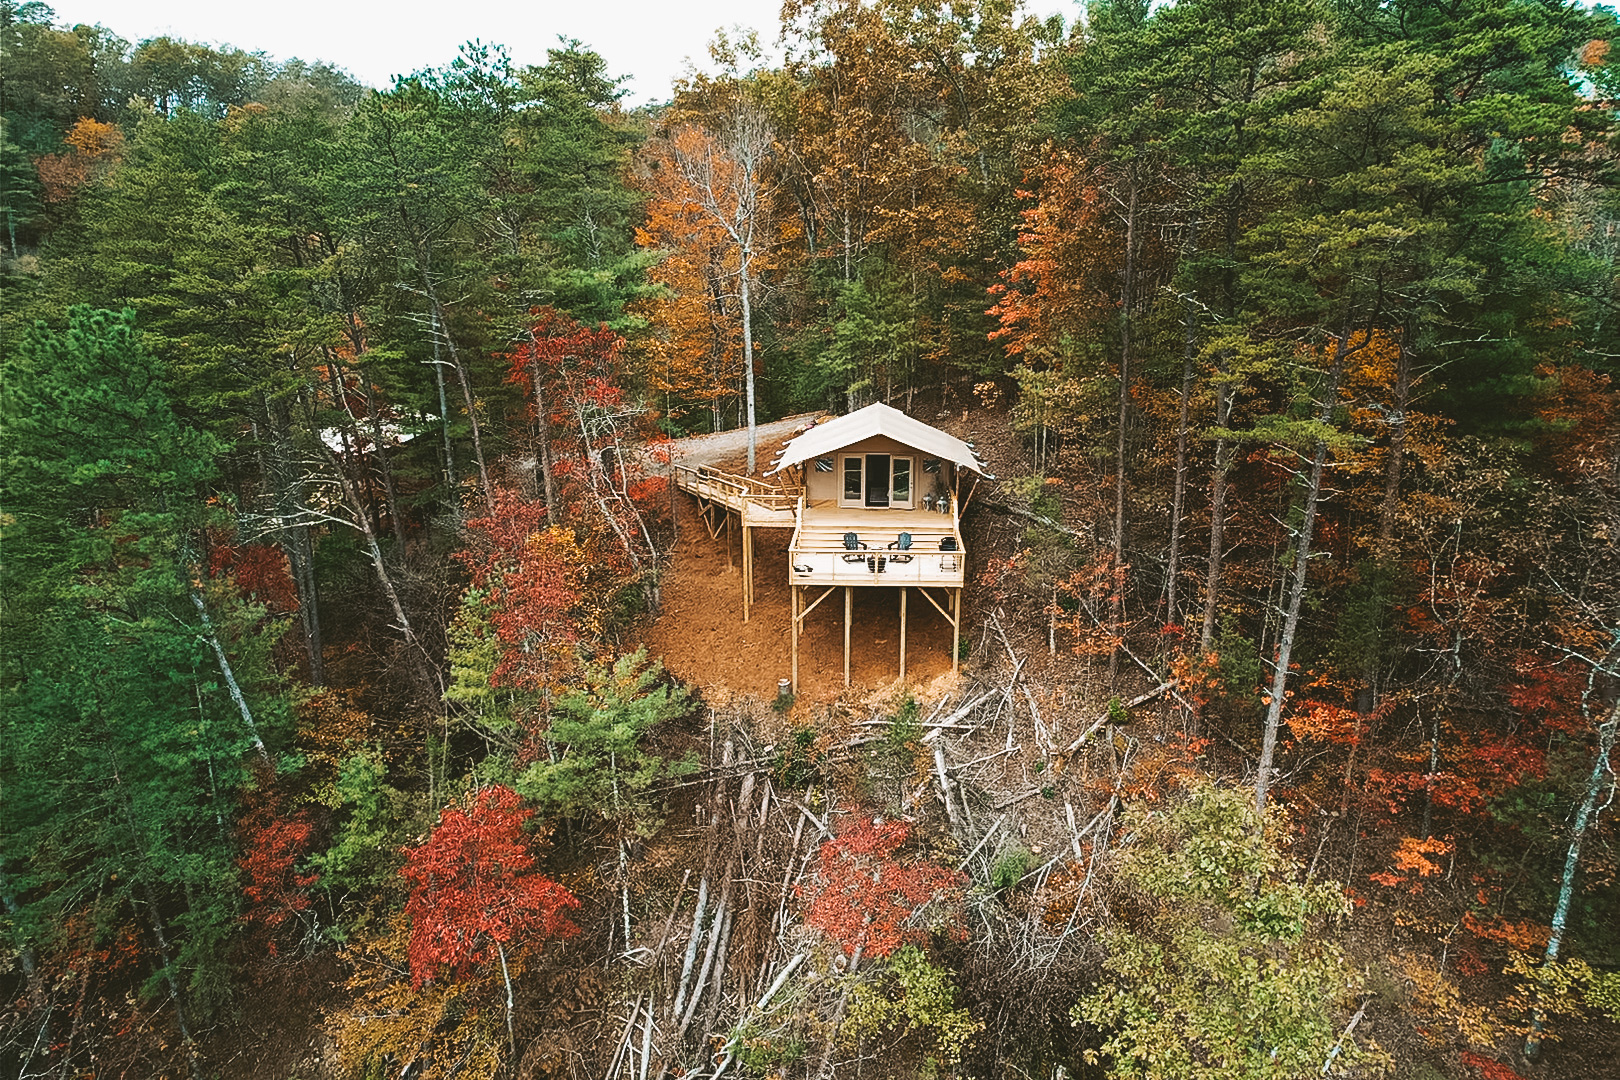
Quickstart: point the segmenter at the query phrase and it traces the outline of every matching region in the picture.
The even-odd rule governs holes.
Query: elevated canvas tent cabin
[[[797,690],[799,642],[806,617],[840,586],[845,590],[844,664],[846,686],[849,680],[854,588],[898,588],[900,620],[900,676],[905,676],[907,600],[910,589],[915,588],[953,626],[952,669],[956,669],[966,557],[959,516],[978,479],[989,475],[971,445],[880,402],[811,428],[786,444],[767,476],[794,473],[801,491],[787,567],[792,606],[793,682]]]
[[[763,480],[731,474],[709,466],[676,466],[675,485],[698,498],[712,536],[719,533],[710,511],[722,513],[728,537],[733,513],[742,528],[744,622],[748,620],[754,592],[753,531],[758,528],[793,528],[785,570],[791,587],[792,687],[798,691],[800,640],[807,617],[840,587],[844,590],[844,681],[850,683],[854,588],[897,589],[899,612],[899,671],[905,678],[907,609],[909,592],[915,588],[952,627],[952,671],[956,671],[966,558],[959,518],[979,478],[993,479],[969,444],[882,403],[810,427],[785,445]]]

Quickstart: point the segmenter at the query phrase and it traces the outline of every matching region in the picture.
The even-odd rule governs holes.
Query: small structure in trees
[[[676,469],[676,484],[699,498],[712,533],[719,532],[709,513],[724,513],[727,531],[734,512],[742,528],[744,621],[748,620],[753,598],[753,529],[761,527],[793,528],[786,569],[791,593],[793,688],[798,689],[800,637],[809,614],[838,589],[844,592],[844,677],[849,685],[854,588],[886,587],[899,593],[899,677],[905,678],[908,593],[914,588],[953,626],[952,667],[956,671],[966,559],[959,519],[979,478],[991,478],[970,444],[879,402],[842,417],[816,424],[788,442],[763,480],[728,474],[708,467]]]

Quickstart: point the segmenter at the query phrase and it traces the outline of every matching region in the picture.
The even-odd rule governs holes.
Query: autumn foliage
[[[493,684],[535,689],[550,685],[559,671],[570,670],[572,649],[582,636],[586,557],[570,529],[545,525],[546,505],[507,488],[496,488],[493,499],[495,514],[468,521],[470,545],[456,555],[471,572],[473,588],[484,591],[490,611],[489,622],[501,646],[499,660],[491,678]]]
[[[63,153],[42,155],[35,162],[46,203],[60,203],[70,201],[88,183],[105,175],[122,155],[125,139],[123,132],[115,125],[84,117],[77,121],[63,137],[68,149]]]
[[[259,769],[253,787],[244,795],[246,810],[239,827],[243,852],[237,863],[245,876],[243,890],[250,903],[244,921],[263,932],[267,954],[278,955],[278,935],[293,919],[302,918],[311,906],[310,890],[320,881],[320,874],[300,872],[298,864],[310,854],[315,829],[309,812],[289,809],[285,790],[278,785],[271,769]]]
[[[664,410],[676,418],[689,409],[706,409],[718,418],[723,406],[739,400],[743,368],[741,325],[735,295],[736,257],[719,225],[705,216],[676,165],[673,145],[656,143],[642,183],[649,195],[646,221],[635,231],[638,245],[669,252],[648,276],[665,289],[644,302],[646,314],[658,331],[642,344],[650,389],[661,397]],[[696,129],[689,128],[674,136],[675,140],[701,138]]]
[[[1117,258],[1117,237],[1111,233],[1106,195],[1088,162],[1071,151],[1054,151],[1028,178],[1040,193],[1019,192],[1032,203],[1022,211],[1023,224],[1018,237],[1023,258],[1002,273],[1003,281],[988,289],[995,300],[989,313],[999,324],[989,339],[1001,342],[1009,357],[1041,352],[1067,335],[1098,326],[1114,312],[1111,269]]]
[[[414,986],[420,987],[448,969],[452,978],[462,978],[519,937],[540,942],[572,937],[580,931],[565,913],[581,903],[566,887],[533,870],[536,861],[522,827],[534,812],[522,806],[518,795],[507,787],[491,786],[475,792],[464,805],[444,808],[439,825],[423,844],[406,850],[407,859],[401,873],[412,889],[405,909],[411,925],[408,953]]]
[[[907,823],[872,818],[860,813],[832,839],[822,844],[814,887],[800,892],[809,899],[804,921],[836,942],[848,956],[858,951],[871,958],[884,958],[905,943],[926,937],[928,929],[942,927],[957,931],[959,919],[953,905],[966,881],[963,875],[919,859],[905,860],[895,856],[911,831]]]
[[[211,576],[218,578],[231,577],[243,595],[256,602],[264,604],[271,614],[288,614],[298,611],[298,600],[296,588],[285,553],[275,546],[266,544],[224,544],[212,548],[209,554],[209,569]]]

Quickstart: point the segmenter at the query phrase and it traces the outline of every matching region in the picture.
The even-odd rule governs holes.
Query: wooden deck
[[[789,549],[791,583],[800,585],[905,586],[961,588],[965,579],[965,551],[953,504],[945,514],[937,511],[806,507],[799,511],[799,523]],[[853,532],[860,547],[852,550],[846,546],[846,536]],[[910,537],[910,548],[899,547],[902,532]]]

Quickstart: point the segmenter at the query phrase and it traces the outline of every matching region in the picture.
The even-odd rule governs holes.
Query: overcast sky
[[[485,0],[392,0],[277,0],[272,3],[214,0],[47,0],[63,24],[100,23],[131,42],[162,35],[268,53],[275,60],[298,58],[335,64],[370,86],[388,87],[392,76],[450,62],[461,43],[472,39],[505,44],[519,65],[542,63],[559,35],[576,38],[605,56],[612,75],[630,75],[628,104],[667,100],[671,81],[684,72],[686,59],[707,67],[706,45],[717,28],[739,26],[757,30],[763,43],[776,41],[780,0],[545,0],[527,5]],[[1059,12],[1072,21],[1078,8],[1075,0],[1025,0],[1031,11],[1041,17]]]

